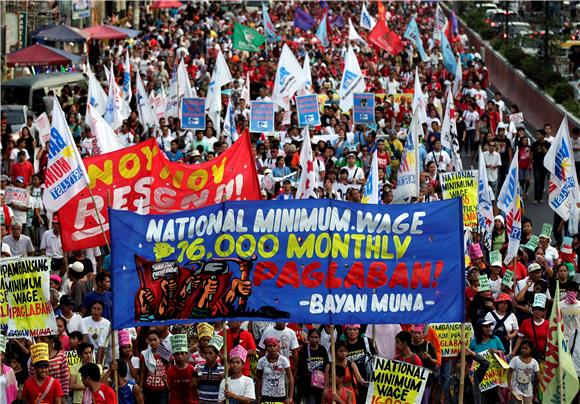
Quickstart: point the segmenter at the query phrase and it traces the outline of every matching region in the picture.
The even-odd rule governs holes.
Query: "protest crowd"
[[[459,403],[560,402],[563,386],[550,387],[566,376],[566,402],[576,402],[580,372],[580,305],[576,277],[580,244],[577,205],[555,213],[554,223],[542,223],[526,215],[526,204],[548,204],[550,178],[557,171],[577,169],[580,161],[580,130],[551,122],[529,134],[520,110],[491,89],[493,82],[478,51],[470,46],[454,15],[444,12],[436,2],[273,2],[265,9],[235,3],[187,2],[183,7],[149,12],[143,3],[138,38],[92,43],[84,63],[73,68],[87,75],[88,89],[65,86],[46,110],[53,130],[45,137],[32,117],[19,132],[13,132],[2,115],[0,314],[0,404],[11,403],[309,403]],[[456,323],[413,323],[386,324],[377,317],[376,324],[319,324],[267,321],[222,321],[220,313],[168,325],[161,322],[113,330],[116,296],[127,284],[111,282],[121,267],[112,263],[108,235],[90,247],[70,230],[72,221],[80,221],[75,209],[51,209],[46,200],[59,197],[51,188],[63,173],[54,165],[57,119],[69,130],[77,149],[63,147],[58,153],[78,154],[85,162],[139,147],[159,147],[162,163],[152,158],[153,170],[161,173],[187,166],[192,170],[223,158],[239,159],[246,146],[255,165],[258,200],[322,199],[383,205],[419,204],[468,195],[473,199],[462,207],[465,233],[459,235],[464,248],[464,317]],[[48,307],[31,307],[29,313],[53,312],[54,326],[36,323],[21,335],[7,313],[11,266],[1,264],[14,259],[33,273],[48,262],[47,285],[27,284],[29,303],[45,293]],[[142,309],[140,321],[158,312],[171,319],[172,304],[157,302],[146,288],[135,299]],[[124,208],[114,187],[127,185],[115,173],[110,193],[86,196],[91,206]],[[564,136],[576,165],[548,168],[545,155],[558,153]],[[170,201],[167,209],[147,210],[149,202],[134,196],[132,210],[151,214],[177,211]],[[209,288],[206,297],[222,293],[215,276],[192,288]],[[255,169],[238,165],[231,176],[242,174],[245,187]],[[183,293],[170,280],[160,287],[171,297]],[[107,181],[102,168],[89,170],[89,177]],[[283,75],[293,75],[296,84],[280,88]],[[206,98],[201,104],[181,105],[181,99]],[[112,163],[133,173],[136,168],[123,160]],[[172,255],[159,247],[155,253],[157,261]],[[105,231],[100,218],[91,237]],[[235,299],[244,298],[242,276]],[[215,204],[230,199],[231,192],[215,198]],[[572,367],[564,369],[563,347]],[[218,174],[213,166],[209,179],[230,173]],[[578,193],[577,181],[570,194],[574,199]],[[283,302],[288,289],[276,296]],[[467,344],[461,353],[462,334]],[[557,334],[563,337],[552,349]],[[211,201],[188,208],[212,205]]]

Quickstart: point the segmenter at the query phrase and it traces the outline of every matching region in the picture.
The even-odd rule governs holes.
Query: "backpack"
[[[502,342],[506,340],[507,332],[506,328],[504,323],[507,318],[509,315],[504,316],[502,319],[499,319],[495,312],[491,311],[490,312],[494,318],[496,323],[494,327],[493,334],[500,338]]]

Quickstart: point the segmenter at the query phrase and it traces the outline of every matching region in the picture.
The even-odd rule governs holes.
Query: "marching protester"
[[[47,114],[26,118],[26,125],[17,130],[2,111],[0,310],[0,404],[23,400],[30,403],[296,403],[462,402],[487,403],[508,402],[505,392],[526,403],[538,398],[538,390],[554,402],[563,384],[575,393],[580,367],[578,272],[580,197],[577,192],[578,130],[563,123],[557,134],[552,122],[528,134],[532,121],[495,88],[494,72],[464,22],[451,10],[432,2],[379,2],[273,2],[253,6],[252,2],[133,2],[125,13],[105,6],[103,25],[87,27],[86,56],[62,68],[62,78],[79,72],[85,82],[48,90],[40,101]],[[402,399],[390,379],[417,385]],[[535,228],[547,210],[555,221]],[[34,77],[57,68],[38,65]],[[561,369],[563,382],[552,376]],[[571,353],[559,348],[558,337]],[[577,373],[570,375],[569,358]]]

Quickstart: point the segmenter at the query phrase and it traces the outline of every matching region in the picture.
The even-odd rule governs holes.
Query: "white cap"
[[[77,273],[81,273],[84,271],[84,267],[83,263],[79,261],[75,261],[75,262],[69,265],[69,269],[71,269],[75,272]]]

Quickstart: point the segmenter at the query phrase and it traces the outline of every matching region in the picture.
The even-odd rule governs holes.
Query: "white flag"
[[[95,109],[87,105],[87,122],[91,130],[91,137],[93,142],[93,146],[91,151],[91,155],[94,156],[119,150],[123,148],[123,147],[114,131],[106,121],[99,115]]]
[[[352,22],[351,18],[349,18],[349,35],[348,39],[352,41],[358,41],[362,43],[363,45],[367,46],[366,42],[360,35],[356,30]]]
[[[156,121],[155,116],[150,103],[143,83],[139,72],[137,72],[136,77],[136,87],[137,91],[136,96],[136,101],[138,113],[141,121],[144,126],[148,127],[152,127],[156,126]]]
[[[340,86],[339,93],[340,100],[339,104],[341,111],[349,111],[353,106],[353,93],[360,93],[365,91],[366,87],[360,67],[352,46],[349,46],[345,60],[345,64]]]
[[[437,3],[435,17],[434,19],[433,38],[436,41],[441,41],[441,35],[444,35],[444,30],[445,26],[447,23],[447,19],[443,12],[442,13],[441,7]]]
[[[425,98],[423,94],[419,75],[418,71],[418,67],[416,67],[415,74],[414,90],[414,94],[412,104],[412,110],[418,109],[419,115],[419,120],[421,126],[424,123],[428,123],[426,109],[426,103]]]
[[[107,99],[107,95],[105,91],[100,83],[96,78],[92,72],[89,64],[87,64],[88,86],[88,94],[87,96],[88,104],[90,104],[97,110],[99,114],[104,115],[106,109]]]
[[[128,118],[128,116],[120,90],[115,80],[112,65],[111,66],[109,77],[109,91],[105,111],[104,118],[115,131],[120,128],[124,119]]]
[[[372,204],[378,204],[380,199],[379,175],[378,172],[378,164],[377,149],[373,153],[369,176],[366,183],[364,187],[364,191],[362,201],[363,203]]]
[[[178,74],[178,90],[179,98],[192,98],[197,96],[196,91],[192,87],[190,82],[188,73],[183,58],[180,61],[177,72]]]
[[[131,65],[128,50],[127,48],[125,60],[123,64],[124,73],[123,74],[123,87],[122,92],[124,101],[129,104],[132,98],[131,79]]]
[[[491,239],[494,222],[494,216],[492,203],[494,198],[493,192],[489,184],[486,165],[483,156],[482,148],[479,148],[478,185],[478,209],[477,213],[479,229],[486,247],[491,251]]]
[[[274,87],[272,96],[272,100],[276,106],[277,105],[286,111],[290,109],[290,99],[302,88],[303,88],[307,80],[305,76],[302,68],[287,44],[284,44],[279,60],[276,73]]]
[[[48,162],[45,177],[45,190],[43,194],[43,200],[45,208],[52,212],[56,212],[69,201],[80,192],[85,189],[89,182],[88,176],[71,133],[66,119],[60,105],[58,98],[54,97],[53,103],[52,120],[52,125],[49,145]]]
[[[166,118],[173,117],[178,117],[180,112],[179,109],[180,106],[179,99],[178,76],[177,69],[174,69],[172,76],[170,80],[168,92],[166,99]]]
[[[564,118],[553,142],[544,159],[544,167],[551,173],[550,177],[549,196],[549,205],[564,221],[568,220],[573,206],[580,202],[580,193],[577,175],[575,168],[574,152],[571,143],[568,125],[566,115]]]
[[[163,84],[161,84],[159,93],[156,97],[155,104],[156,126],[158,126],[160,118],[167,118],[167,99],[165,90]]]
[[[394,191],[394,196],[397,201],[403,201],[410,202],[410,198],[418,198],[420,185],[419,180],[419,175],[421,171],[419,156],[419,134],[422,130],[418,115],[418,109],[414,109],[413,116],[406,142],[397,177],[397,186]]]
[[[462,163],[459,154],[460,149],[457,132],[455,113],[455,107],[451,88],[448,87],[446,108],[441,129],[441,143],[444,148],[446,148],[452,158],[452,161],[455,171],[462,171]]]
[[[245,81],[241,91],[240,98],[244,99],[246,101],[246,105],[249,105],[250,101],[250,79],[249,72],[247,72]]]
[[[508,209],[506,213],[506,231],[508,238],[508,248],[503,262],[508,265],[517,255],[520,243],[521,235],[521,220],[522,216],[520,194],[519,190],[518,165],[518,150],[516,147],[514,154],[506,179],[498,200],[498,207],[501,200],[503,206],[507,204]]]
[[[306,53],[304,59],[302,69],[306,80],[303,87],[301,95],[305,95],[313,93],[312,92],[312,78],[310,62],[310,58],[308,53]]]
[[[376,24],[376,20],[371,16],[367,9],[365,4],[363,3],[361,12],[360,21],[360,26],[368,30],[372,30]]]
[[[226,85],[232,82],[233,79],[226,61],[220,49],[219,50],[208,88],[205,103],[205,110],[217,129],[220,127],[220,115],[222,106],[221,93],[221,88]]]
[[[458,56],[456,66],[455,77],[453,83],[453,94],[456,98],[460,96],[462,88],[462,83],[463,85],[462,78],[463,74],[462,71],[461,58],[462,57]]]
[[[518,168],[518,154],[514,152],[513,158],[507,175],[505,179],[497,199],[497,205],[500,210],[507,216],[510,211],[515,195],[516,191],[519,187]]]
[[[223,132],[225,133],[225,137],[226,143],[230,146],[239,138],[236,127],[235,122],[234,106],[232,98],[230,96],[229,100],[225,118],[223,128]]]
[[[311,142],[308,125],[303,130],[303,141],[300,156],[300,162],[301,174],[297,189],[296,196],[297,199],[307,199],[311,197],[317,198],[316,197],[315,189],[317,185],[314,167],[315,162],[311,146]]]
[[[111,70],[110,72],[106,65],[103,65],[104,70],[105,74],[105,79],[106,77],[107,82],[109,82],[112,71],[112,64],[111,66]]]

